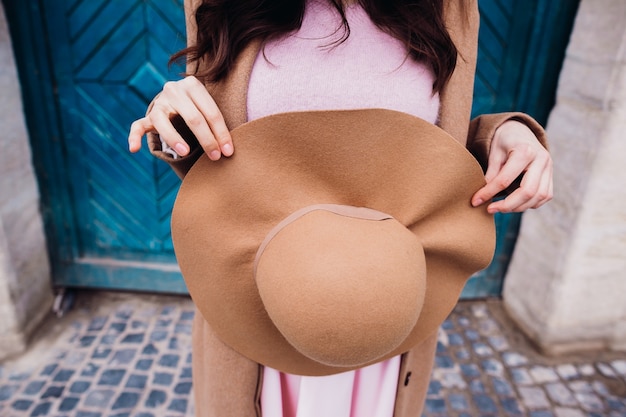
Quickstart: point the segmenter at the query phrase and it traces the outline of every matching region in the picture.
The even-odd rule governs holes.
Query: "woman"
[[[475,207],[487,202],[489,213],[520,211],[541,206],[552,198],[552,170],[541,127],[525,114],[511,113],[482,116],[469,123],[477,47],[478,13],[475,0],[343,0],[245,0],[185,0],[189,48],[178,55],[188,58],[188,76],[180,81],[167,83],[148,109],[147,116],[133,123],[128,137],[131,152],[140,150],[143,135],[148,134],[152,152],[169,163],[182,178],[203,151],[214,161],[237,152],[229,131],[245,122],[271,114],[302,110],[332,110],[376,107],[402,111],[435,123],[468,148],[486,169],[486,185],[475,193],[471,202]],[[231,350],[217,338],[200,314],[196,314],[194,329],[194,384],[197,414],[205,416],[355,416],[420,416],[436,347],[436,334],[401,356],[363,369],[330,377],[310,378],[287,375],[259,365]],[[489,202],[493,197],[508,189],[522,173],[522,181],[505,199]],[[183,121],[194,135],[181,135]]]

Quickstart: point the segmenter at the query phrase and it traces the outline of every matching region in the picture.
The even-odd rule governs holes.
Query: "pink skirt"
[[[268,367],[264,367],[263,382],[261,397],[262,417],[392,417],[394,410],[400,366],[400,355],[386,361],[356,370],[329,376],[319,377],[298,376],[283,373]]]

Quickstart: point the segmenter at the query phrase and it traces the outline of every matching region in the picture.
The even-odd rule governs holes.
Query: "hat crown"
[[[393,351],[406,339],[416,323],[423,304],[426,282],[426,267],[423,249],[416,236],[389,215],[373,210],[347,206],[325,205],[308,207],[296,212],[271,231],[257,254],[256,283],[266,311],[280,332],[293,347],[306,357],[325,365],[350,368],[374,362]]]

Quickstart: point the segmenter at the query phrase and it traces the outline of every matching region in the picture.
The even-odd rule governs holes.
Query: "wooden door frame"
[[[69,190],[65,187],[67,172],[65,167],[68,162],[61,138],[59,111],[55,93],[55,80],[50,62],[49,45],[42,14],[40,0],[25,2],[12,1],[3,2],[9,25],[22,92],[25,118],[29,134],[34,165],[39,185],[41,211],[44,222],[53,277],[61,273],[62,266],[72,261],[75,255],[74,244],[76,237],[72,219],[74,215]],[[55,250],[51,250],[50,245],[55,245]]]

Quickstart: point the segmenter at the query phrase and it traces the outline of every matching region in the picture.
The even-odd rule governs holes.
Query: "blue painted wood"
[[[481,21],[478,65],[475,85],[473,115],[513,110],[527,112],[544,125],[547,121],[549,112],[553,105],[557,82],[566,47],[580,0],[480,0]],[[496,214],[497,243],[494,258],[489,267],[473,276],[464,289],[462,298],[473,298],[496,297],[501,294],[503,282],[515,244],[522,218],[522,214]]]
[[[26,2],[5,2],[23,83],[24,99],[36,167],[42,191],[43,210],[53,265],[55,285],[183,293],[187,291],[176,267],[169,231],[169,217],[179,182],[166,165],[153,159],[145,150],[136,156],[126,152],[126,134],[131,121],[141,116],[147,104],[166,80],[178,78],[183,68],[167,66],[169,55],[184,46],[184,18],[181,0],[37,0]],[[578,0],[479,0],[482,16],[474,114],[515,109],[521,109],[544,121],[551,106],[550,101]],[[472,298],[498,294],[514,243],[520,216],[497,215],[498,249],[492,265],[471,279],[463,296]]]
[[[57,114],[58,106],[54,89],[55,79],[50,67],[48,52],[49,47],[42,22],[42,11],[38,1],[30,2],[2,2],[8,22],[20,77],[26,120],[32,145],[33,160],[39,183],[39,187],[42,203],[41,209],[49,247],[54,247],[49,252],[53,276],[62,275],[65,265],[69,265],[76,256],[76,232],[73,227],[74,205],[66,181],[66,166],[62,141],[62,132]]]
[[[152,264],[144,263],[138,264],[120,261],[116,259],[102,259],[96,260],[82,259],[69,269],[64,280],[64,287],[79,287],[102,288],[105,284],[108,289],[133,291],[174,293],[187,294],[188,292],[179,270],[175,264]]]
[[[43,1],[11,2],[9,20],[20,24],[12,29],[19,53],[18,61],[22,74],[26,74],[25,101],[29,128],[33,134],[33,146],[45,210],[44,214],[52,254],[55,285],[185,293],[186,289],[176,265],[169,231],[169,215],[180,180],[164,164],[155,160],[145,151],[138,155],[130,155],[127,150],[126,135],[131,121],[141,116],[150,100],[166,80],[178,78],[183,69],[179,66],[167,67],[169,56],[185,45],[182,0],[75,0]],[[55,142],[51,143],[50,132],[54,132]]]

